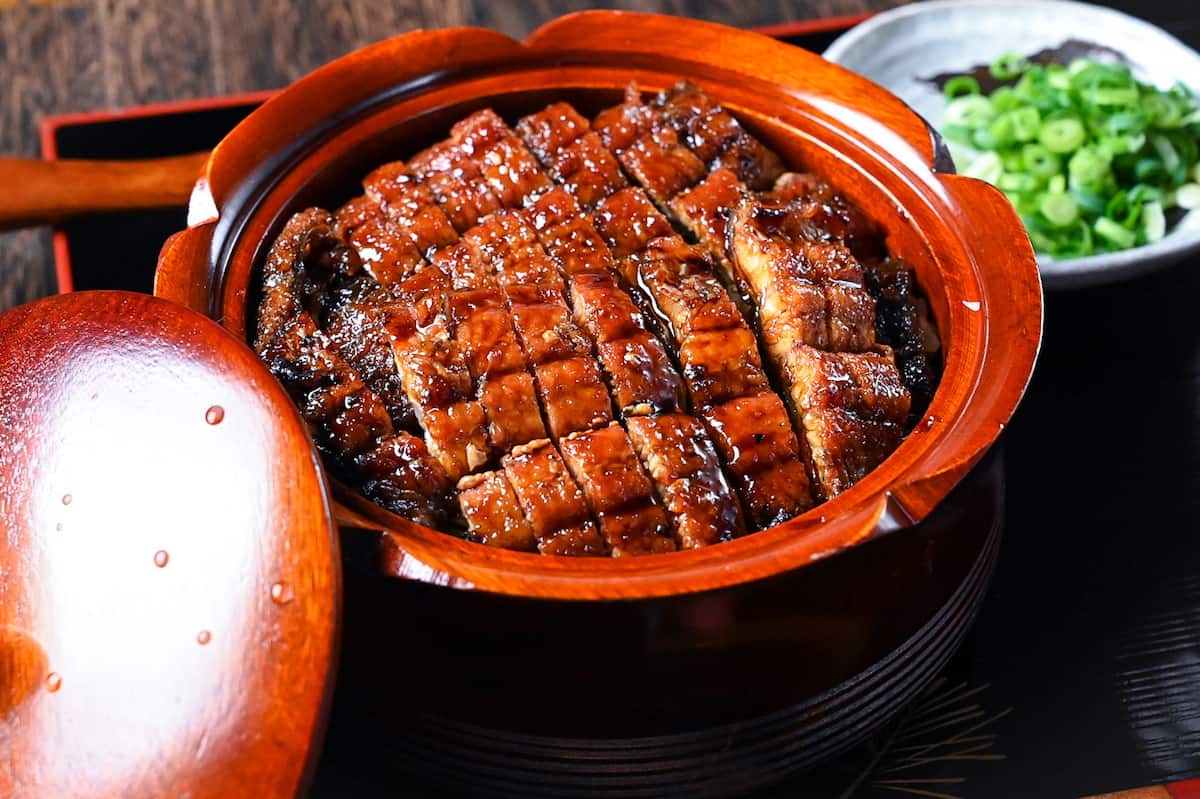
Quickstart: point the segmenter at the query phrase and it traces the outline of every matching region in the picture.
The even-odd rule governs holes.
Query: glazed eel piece
[[[864,286],[863,268],[842,242],[849,232],[863,227],[824,185],[778,174],[778,161],[696,87],[681,83],[647,106],[631,91],[621,109],[606,113],[616,121],[609,139],[617,146],[630,140],[621,160],[629,170],[627,154],[642,150],[648,134],[639,132],[664,124],[683,135],[715,169],[697,186],[694,168],[681,159],[657,155],[649,178],[632,173],[697,239],[725,271],[725,283],[733,287],[746,286],[770,360],[785,384],[794,423],[802,432],[819,493],[829,498],[847,488],[889,454],[902,436],[910,402],[889,349],[875,344],[875,302]],[[790,235],[759,236],[748,246],[744,235],[731,263],[727,255],[736,231],[724,229],[734,206],[756,203],[765,228],[766,202],[774,202],[772,225],[786,221]],[[746,182],[761,186],[773,179],[778,195],[793,195],[796,199],[754,199]],[[719,157],[737,150],[739,157]]]
[[[764,197],[778,203],[801,201],[806,218],[827,237],[844,246],[866,267],[862,280],[852,279],[856,303],[860,300],[862,287],[875,299],[875,327],[877,340],[894,348],[903,383],[913,396],[913,413],[921,413],[931,398],[939,366],[935,355],[940,346],[921,299],[916,294],[911,268],[886,257],[882,236],[875,223],[818,176],[805,173],[783,173],[779,160],[744,130],[732,139],[738,144],[716,149],[712,144],[726,137],[714,133],[718,130],[734,130],[737,121],[696,86],[682,81],[670,90],[660,93],[654,102],[677,129],[687,129],[686,143],[702,160],[711,161],[714,168],[700,184],[670,202],[673,217],[692,233],[722,267],[729,267],[726,255],[725,226],[733,207],[748,190],[765,190]],[[713,159],[717,149],[723,149],[727,156]]]
[[[468,536],[479,543],[505,548],[568,556],[599,556],[609,554],[610,548],[592,518],[592,513],[579,486],[571,476],[560,454],[548,439],[540,439],[515,448],[501,460],[501,469],[463,477],[458,484],[460,507],[468,527]]]
[[[388,304],[385,327],[396,367],[408,398],[424,431],[429,450],[442,464],[452,481],[485,465],[493,455],[487,413],[477,397],[463,348],[450,335],[445,303],[450,291],[449,280],[437,269],[424,269],[393,289],[394,301]]]
[[[340,276],[327,270],[331,254],[344,247],[332,233],[335,221],[329,213],[312,208],[293,217],[271,249],[263,269],[264,300],[260,305],[255,345],[257,351],[292,396],[320,446],[343,473],[359,478],[364,494],[393,511],[424,524],[438,524],[445,516],[450,483],[440,463],[430,456],[421,440],[395,428],[385,403],[336,350],[333,340],[318,328],[313,313],[323,313],[317,290],[324,283],[326,297]],[[355,262],[343,253],[336,260],[341,264]]]
[[[697,412],[703,416],[735,479],[753,525],[767,526],[797,514],[811,505],[807,476],[799,454],[799,443],[789,426],[783,406],[767,385],[753,335],[701,257],[676,236],[670,224],[638,188],[622,188],[622,181],[586,180],[588,186],[605,185],[608,195],[594,207],[594,225],[610,247],[607,269],[616,261],[627,285],[634,286],[656,318],[664,339],[670,340],[676,348],[690,398]],[[588,122],[568,105],[562,102],[523,119],[516,128],[543,163],[551,162],[559,150],[587,137]],[[672,171],[676,162],[687,162],[688,154],[676,141],[649,140],[650,125],[630,127],[618,144],[645,146],[622,151],[620,163],[638,179],[653,174],[673,186]],[[742,525],[735,502],[727,501],[725,519],[716,535],[722,538],[738,534]],[[673,453],[642,451],[647,468],[671,462]],[[657,238],[664,246],[648,259],[656,268],[639,269],[636,263]],[[706,484],[714,496],[729,490],[722,475],[719,483],[710,481]],[[670,435],[644,436],[648,445],[664,446]],[[663,470],[658,485],[672,485],[673,475]],[[677,537],[684,546],[689,537],[676,525]],[[591,133],[606,149],[612,141]],[[604,335],[598,326],[592,333],[598,340]],[[579,314],[582,296],[575,296]],[[625,422],[634,436],[628,415]]]
[[[819,230],[812,227],[803,206],[748,196],[735,208],[728,235],[732,263],[754,294],[767,351],[784,379],[792,411],[801,421],[820,489],[829,498],[850,487],[894,450],[904,433],[912,398],[902,381],[890,348],[875,341],[874,301],[863,286],[863,269],[843,245],[825,240]]]
[[[511,207],[549,189],[534,161],[534,171],[523,167],[508,186],[498,186],[496,174],[487,186],[505,205],[462,236],[458,245],[434,256],[433,261],[452,275],[456,285],[491,278],[503,290],[525,358],[532,369],[551,438],[557,442],[567,473],[565,480],[574,480],[597,524],[604,546],[569,544],[579,536],[571,533],[561,539],[535,535],[542,550],[579,554],[639,554],[675,548],[667,534],[666,515],[622,428],[609,426],[612,408],[586,334],[575,325],[565,298],[559,263],[544,250],[530,214]],[[553,449],[545,447],[506,459],[503,479],[497,472],[478,485],[469,477],[464,487],[475,490],[459,501],[472,533],[478,540],[493,540],[497,534],[496,519],[481,512],[472,499],[483,486],[503,499],[501,487],[506,480],[532,523],[544,510],[536,493],[521,490],[516,469],[535,455],[544,472],[553,463]],[[486,178],[488,153],[498,145],[509,155],[525,149],[492,113],[483,111],[457,125],[451,140],[471,152],[477,175]]]
[[[572,196],[559,187],[544,195],[530,207],[543,244],[569,276],[570,300],[575,320],[592,339],[614,402],[620,411],[631,444],[651,478],[658,497],[669,512],[674,542],[683,549],[731,539],[745,532],[741,508],[723,472],[713,446],[700,422],[686,412],[686,386],[669,354],[622,283],[615,258],[588,215],[583,214]]]
[[[673,548],[673,541],[664,535],[666,515],[651,489],[631,494],[630,485],[650,485],[626,438],[624,448],[614,446],[613,434],[601,431],[612,421],[611,404],[586,336],[574,323],[564,297],[564,286],[557,262],[546,253],[526,213],[514,207],[501,207],[465,233],[457,244],[432,255],[433,264],[446,272],[455,287],[488,285],[489,298],[502,297],[522,354],[532,373],[550,437],[557,442],[562,454],[551,445],[519,447],[503,460],[504,468],[482,477],[466,477],[460,484],[460,504],[472,538],[494,544],[521,530],[512,501],[516,498],[533,538],[522,542],[526,549],[533,540],[541,550],[563,554],[637,554]],[[515,176],[496,171],[488,181],[489,154],[499,147],[509,155],[523,147],[493,113],[481,112],[460,123],[443,149],[467,152],[464,162],[474,168],[476,187],[504,197],[503,206],[512,206],[549,187],[536,163]],[[563,504],[572,484],[599,527],[583,528],[554,510],[554,503]],[[559,490],[542,497],[520,479],[531,469],[558,481]],[[507,510],[488,509],[487,502],[509,502]],[[549,527],[545,519],[554,519],[561,530]],[[505,185],[498,185],[500,177],[513,178]],[[502,322],[493,314],[493,330]],[[598,529],[599,543],[591,538]]]
[[[732,115],[693,84],[682,82],[647,103],[633,84],[627,89],[624,103],[600,113],[593,122],[593,128],[607,146],[617,153],[623,166],[660,206],[665,207],[671,198],[700,181],[710,170],[729,169],[754,190],[768,188],[784,170],[780,159],[745,130]]]
[[[502,206],[489,187],[473,157],[452,139],[435,144],[410,158],[408,165],[427,187],[455,229],[461,234],[473,227],[489,215],[499,210]]]
[[[397,161],[379,167],[364,179],[365,194],[345,204],[337,213],[339,234],[353,244],[379,289],[345,306],[330,321],[339,339],[348,339],[356,332],[365,336],[357,342],[363,364],[374,367],[381,383],[401,391],[422,429],[429,449],[453,480],[488,463],[498,448],[541,436],[540,425],[531,425],[528,410],[521,408],[522,377],[508,368],[512,360],[502,351],[488,355],[488,345],[502,349],[505,341],[457,334],[457,326],[472,332],[494,318],[492,305],[482,296],[457,298],[446,275],[429,265],[428,258],[457,245],[458,236],[432,194],[403,162]]]
[[[758,196],[751,194],[730,169],[717,169],[701,184],[670,202],[675,215],[728,270],[727,281],[742,288],[754,308],[767,354],[787,389],[790,408],[805,441],[821,495],[831,497],[846,489],[891,453],[902,437],[909,412],[909,397],[889,348],[876,342],[875,300],[866,289],[864,268],[842,241],[855,226],[853,219],[832,205],[829,198],[799,194],[792,200],[778,199],[804,179],[781,178],[785,192]]]
[[[604,198],[628,185],[617,159],[596,133],[590,130],[590,123],[569,104],[560,102],[521,119],[516,126],[517,134],[555,182],[573,196],[582,208],[590,210]]]
[[[511,326],[533,383],[550,438],[556,441],[571,433],[606,425],[612,418],[611,405],[587,338],[574,324],[563,296],[563,284],[557,266],[539,245],[536,235],[519,210],[507,209],[495,213],[463,236],[458,244],[434,256],[434,262],[449,274],[455,285],[494,285],[502,296]]]
[[[699,421],[687,413],[686,385],[658,336],[652,332],[620,276],[615,255],[585,210],[628,186],[616,157],[590,128],[590,123],[569,104],[557,103],[520,120],[515,129],[532,152],[561,186],[539,197],[528,209],[546,251],[554,257],[569,280],[571,305],[577,321],[592,337],[614,400],[622,415],[629,437],[670,515],[675,542],[682,548],[702,546],[742,535],[746,529],[740,504],[725,475],[708,434]],[[665,232],[656,213],[648,223],[657,232]],[[636,218],[630,222],[634,233],[643,228]]]
[[[482,456],[478,439],[461,448],[458,444],[465,432],[461,427],[427,430],[435,450],[446,456],[461,451],[446,467],[456,476],[474,471],[481,463],[516,446],[545,436],[531,373],[527,371],[506,299],[495,277],[500,271],[508,281],[537,282],[556,276],[553,270],[538,272],[539,260],[509,213],[492,214],[477,226],[467,227],[500,207],[489,181],[520,177],[526,182],[507,185],[513,194],[539,185],[538,174],[517,175],[495,161],[511,155],[514,137],[493,113],[472,116],[455,127],[451,139],[417,156],[418,170],[398,160],[377,169],[364,180],[365,198],[399,229],[405,231],[422,257],[450,278],[450,290],[441,292],[445,316],[436,324],[424,324],[392,349],[403,354],[396,362],[418,380],[437,364],[445,387],[453,387],[452,399],[417,387],[410,392],[433,404],[419,410],[423,419],[430,410],[439,420],[445,408],[434,407],[441,401],[464,410],[464,421],[477,417],[476,407],[462,404],[473,396],[486,417],[487,457]]]
[[[686,393],[683,381],[661,341],[650,329],[626,288],[621,285],[616,259],[585,209],[628,185],[615,158],[589,128],[589,122],[566,103],[558,103],[522,119],[515,127],[520,137],[561,186],[544,193],[526,209],[543,247],[558,263],[570,287],[569,299],[576,321],[592,339],[613,399],[626,425],[629,442],[651,478],[656,494],[669,511],[672,533],[678,547],[696,547],[741,535],[745,530],[741,508],[723,472],[710,439],[699,422],[686,413]],[[604,435],[619,438],[616,428],[609,428]]]
[[[673,343],[694,409],[704,422],[735,483],[754,529],[772,526],[810,508],[813,501],[798,442],[782,404],[769,385],[761,363],[754,335],[702,254],[679,237],[641,189],[629,188],[610,196],[597,207],[594,221],[620,261],[626,282],[638,287],[666,339]]]

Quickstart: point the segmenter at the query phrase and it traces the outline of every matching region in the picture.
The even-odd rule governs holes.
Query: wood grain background
[[[39,120],[47,114],[117,108],[146,103],[280,87],[337,56],[380,39],[419,27],[481,25],[522,37],[543,22],[567,12],[605,5],[694,16],[745,26],[877,10],[896,4],[893,0],[626,0],[614,4],[580,0],[280,0],[106,0],[31,2],[0,0],[0,153],[37,155]],[[53,269],[49,229],[39,229],[0,235],[0,310],[43,296],[53,289]]]

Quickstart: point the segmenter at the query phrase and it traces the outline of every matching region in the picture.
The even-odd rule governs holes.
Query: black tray
[[[1067,797],[1200,776],[1200,459],[1200,335],[1193,298],[1200,296],[1200,263],[1186,263],[1140,281],[1047,297],[1046,335],[1038,371],[1023,405],[1004,436],[1008,474],[1007,531],[994,584],[972,636],[943,676],[915,706],[869,745],[762,795],[766,797]],[[132,158],[170,155],[210,148],[259,101],[229,99],[127,114],[47,120],[46,147],[59,157]],[[61,273],[77,289],[118,288],[150,292],[158,251],[165,238],[185,225],[184,208],[147,213],[122,213],[73,222],[59,232],[56,249]],[[338,757],[339,731],[334,727],[316,777],[313,796],[402,795],[405,786],[382,784],[380,776]],[[844,20],[775,34],[818,53],[846,27]],[[1200,797],[1197,782],[1172,785],[1176,797]]]

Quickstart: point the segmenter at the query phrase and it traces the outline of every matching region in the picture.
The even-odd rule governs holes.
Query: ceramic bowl
[[[1068,0],[932,0],[898,8],[873,17],[842,35],[824,52],[824,57],[866,77],[899,96],[935,128],[941,125],[944,102],[941,90],[929,79],[940,75],[968,72],[1008,52],[1028,54],[1057,49],[1069,41],[1078,43],[1077,51],[1094,53],[1097,58],[1113,58],[1116,52],[1131,66],[1139,79],[1166,89],[1178,81],[1200,90],[1200,55],[1161,29],[1119,11]],[[1048,289],[1071,289],[1131,278],[1177,262],[1200,251],[1200,211],[1193,211],[1175,224],[1161,241],[1123,251],[1062,260],[1039,256],[1042,279]]]

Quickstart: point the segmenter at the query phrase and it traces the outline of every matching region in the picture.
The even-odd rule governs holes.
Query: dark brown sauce
[[[1129,64],[1128,59],[1119,51],[1108,46],[1077,39],[1068,39],[1056,47],[1043,49],[1029,56],[1028,60],[1033,63],[1047,65],[1051,63],[1065,65],[1077,59],[1085,58],[1103,62]],[[961,71],[937,74],[920,80],[936,85],[942,91],[950,80],[965,74],[974,78],[978,82],[982,92],[987,95],[1001,86],[1014,84],[1015,80],[1004,80],[994,77],[990,71],[990,65],[979,65],[965,72]]]

